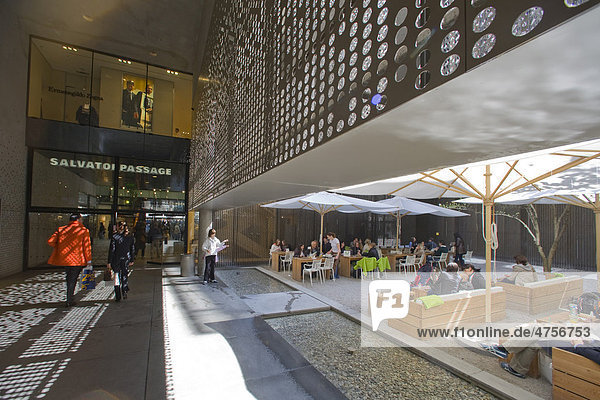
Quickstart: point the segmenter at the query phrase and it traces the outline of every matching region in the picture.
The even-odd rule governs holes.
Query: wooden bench
[[[553,399],[598,399],[600,395],[600,365],[580,355],[556,348],[552,348],[552,361],[553,371],[552,375],[553,387]]]
[[[520,286],[503,282],[497,282],[496,285],[502,287],[506,294],[507,308],[535,314],[547,311],[556,310],[562,307],[567,307],[572,297],[579,297],[583,292],[583,279],[577,276],[567,276],[569,277],[554,278],[525,284],[524,286]]]
[[[388,325],[412,336],[424,340],[430,339],[418,337],[417,329],[437,328],[452,329],[457,326],[466,326],[479,325],[485,321],[485,289],[465,291],[453,294],[439,296],[445,301],[442,305],[427,309],[420,301],[410,301],[408,315],[402,319],[388,319]],[[506,297],[502,288],[495,286],[492,290],[492,321],[498,321],[505,318],[505,311]]]

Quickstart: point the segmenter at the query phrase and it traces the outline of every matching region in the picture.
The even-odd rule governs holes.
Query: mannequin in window
[[[141,102],[141,119],[142,123],[147,130],[152,130],[152,123],[153,101],[153,87],[147,84],[145,93],[142,93]]]
[[[99,119],[98,114],[94,107],[88,103],[84,103],[83,105],[79,107],[76,113],[76,119],[80,125],[84,125],[99,126]]]
[[[123,89],[122,110],[122,121],[123,125],[136,127],[140,127],[140,120],[141,112],[140,108],[142,91],[135,90],[135,83],[129,79],[126,84],[126,89]]]

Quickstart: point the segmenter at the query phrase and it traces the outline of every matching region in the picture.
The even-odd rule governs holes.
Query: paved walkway
[[[115,303],[113,288],[100,281],[97,288],[88,292],[76,291],[77,306],[64,308],[64,272],[50,270],[24,273],[0,280],[0,399],[44,398],[49,399],[219,399],[224,398],[247,399],[280,399],[284,393],[286,399],[341,399],[346,398],[296,350],[258,316],[257,312],[221,283],[204,286],[197,277],[179,278],[179,268],[142,267],[136,266],[130,277],[131,291],[127,300]],[[297,306],[323,308],[323,304],[311,298],[299,301]],[[256,308],[264,307],[265,301],[256,295],[253,299]],[[279,302],[282,310],[291,302]]]

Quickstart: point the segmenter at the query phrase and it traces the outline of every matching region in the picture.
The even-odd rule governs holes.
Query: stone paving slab
[[[277,293],[271,293],[241,296],[241,299],[251,308],[256,312],[264,316],[279,316],[299,313],[323,311],[331,308],[328,305],[300,291]]]

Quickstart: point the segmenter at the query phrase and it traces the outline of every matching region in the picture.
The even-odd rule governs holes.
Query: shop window
[[[33,156],[31,191],[31,206],[38,207],[82,208],[89,209],[110,209],[112,205],[114,159],[110,157],[43,150],[35,150]]]
[[[47,239],[55,232],[58,227],[69,224],[69,214],[59,213],[37,213],[33,212],[29,214],[29,230],[28,253],[28,267],[35,267],[47,265],[47,262],[52,252],[53,248],[47,244]],[[108,259],[110,219],[110,215],[106,214],[82,214],[83,224],[89,229],[92,246],[92,263],[95,265],[105,265]]]
[[[68,122],[84,125],[98,125],[98,108],[93,106],[93,97],[91,93],[92,52],[81,49],[70,45],[33,38],[31,42],[29,81],[28,116],[38,118]]]
[[[185,164],[170,163],[144,160],[126,159],[122,158],[120,162],[118,185],[118,196],[119,210],[147,210],[167,212],[185,212],[185,190],[186,168]]]

